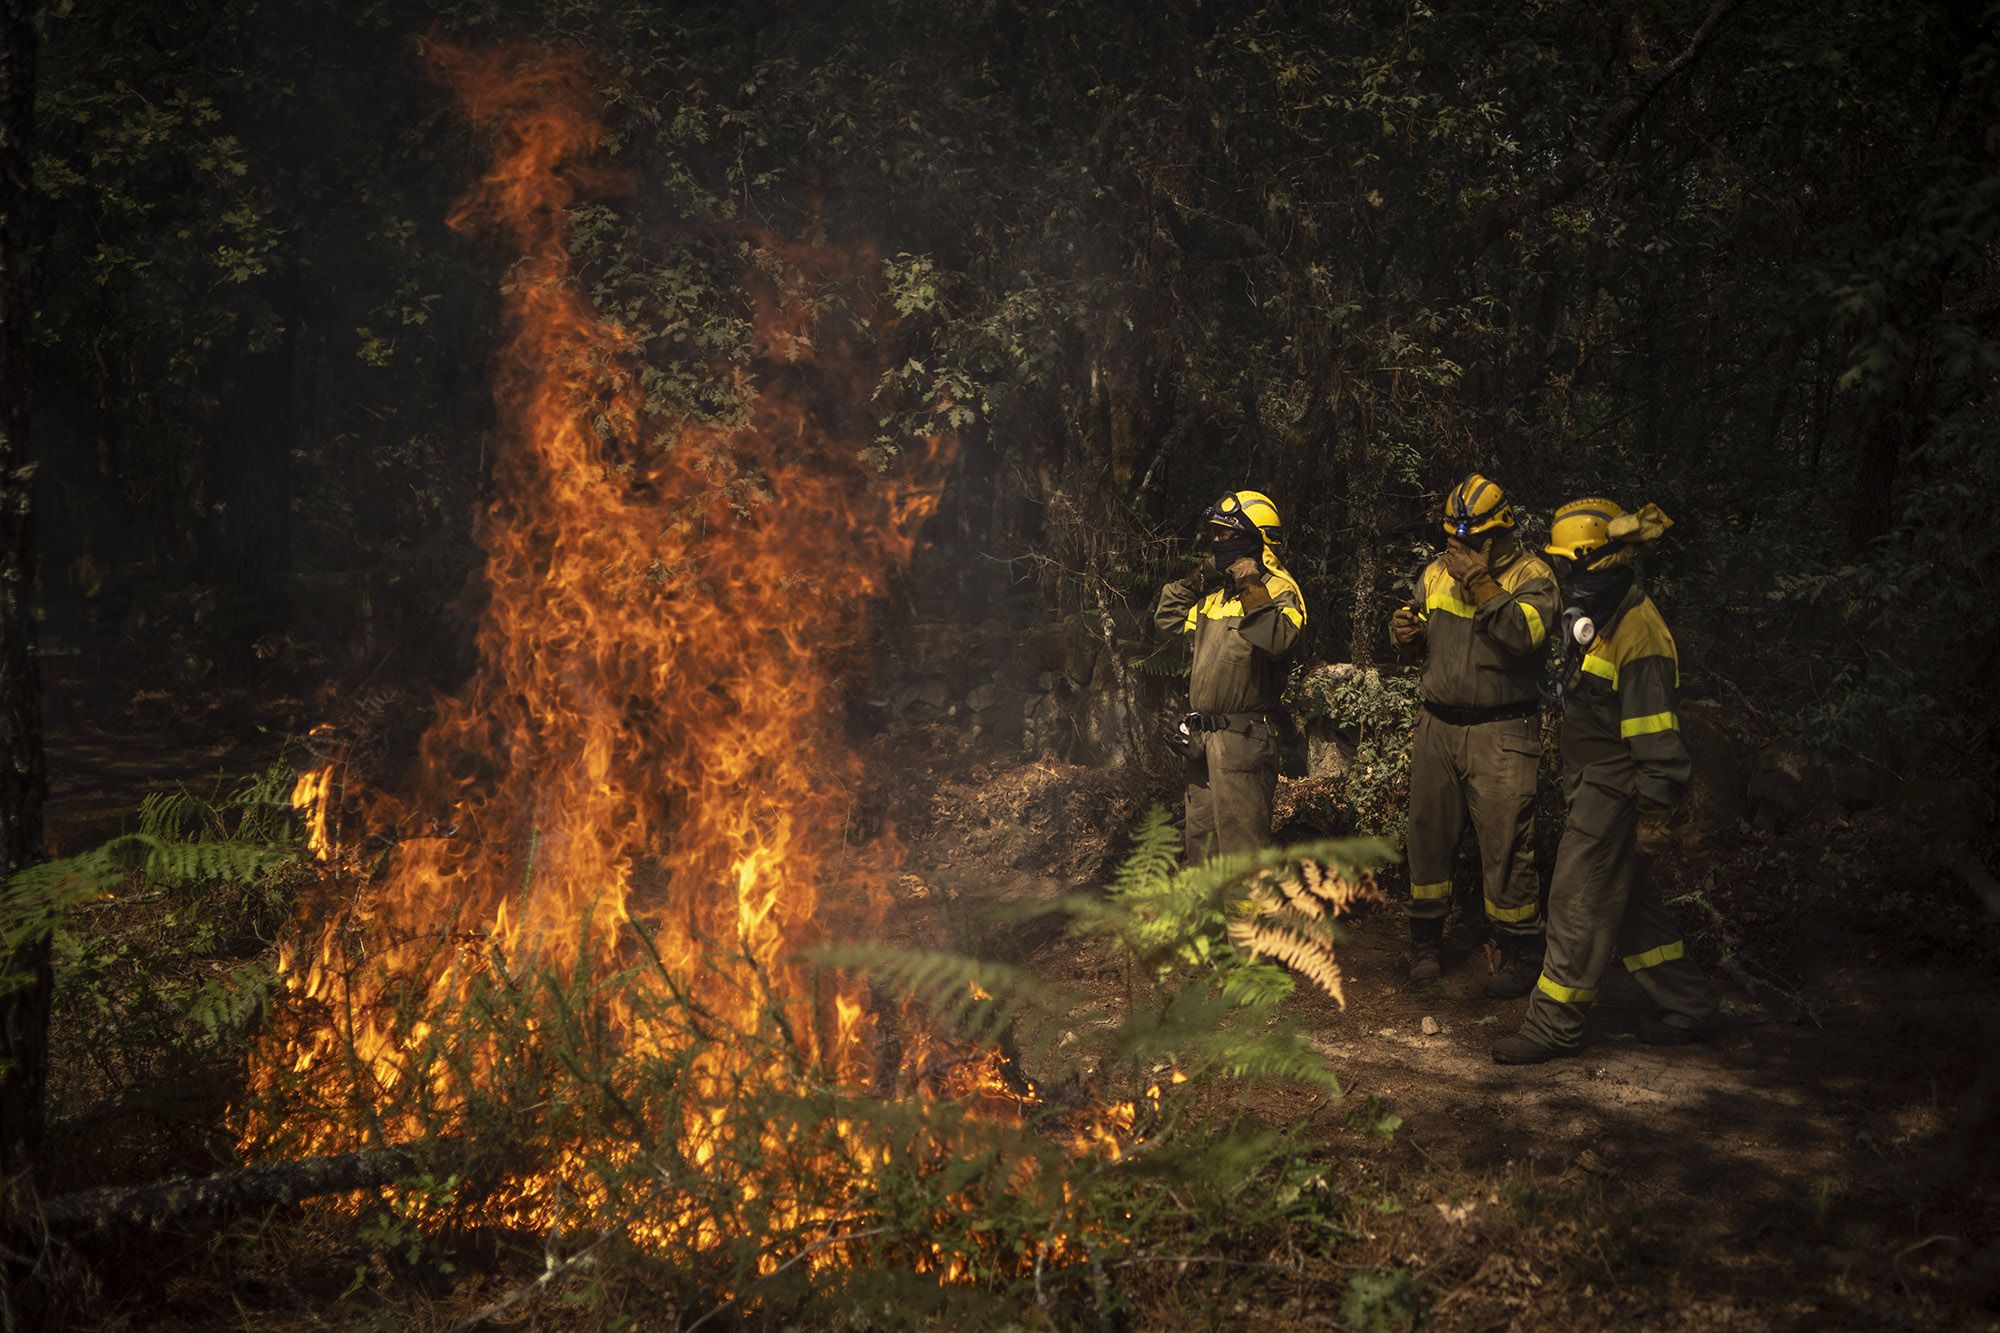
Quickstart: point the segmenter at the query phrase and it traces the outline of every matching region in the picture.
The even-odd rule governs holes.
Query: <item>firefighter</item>
[[[1607,499],[1584,499],[1558,509],[1545,552],[1555,566],[1567,604],[1560,632],[1573,662],[1565,665],[1562,742],[1568,810],[1550,890],[1548,952],[1521,1030],[1494,1043],[1492,1058],[1503,1065],[1537,1063],[1577,1049],[1588,1010],[1608,969],[1620,962],[1660,1012],[1639,1025],[1642,1042],[1677,1046],[1698,1038],[1715,1017],[1717,1003],[1706,976],[1686,952],[1672,915],[1647,880],[1647,861],[1667,839],[1666,820],[1688,791],[1691,766],[1677,718],[1678,662],[1674,639],[1637,578],[1633,557],[1672,524],[1654,505],[1628,515]]]
[[[1532,860],[1533,802],[1541,756],[1541,660],[1557,611],[1557,587],[1548,565],[1522,547],[1514,531],[1514,512],[1500,486],[1475,472],[1448,494],[1443,520],[1447,548],[1422,571],[1411,603],[1391,615],[1391,637],[1401,650],[1427,654],[1421,679],[1422,707],[1412,741],[1407,846],[1412,983],[1429,986],[1441,979],[1441,951],[1460,833],[1470,819],[1481,857],[1484,909],[1502,944],[1502,965],[1482,986],[1488,999],[1514,998],[1527,993],[1539,972],[1544,939],[1539,887]]]
[[[1190,859],[1254,851],[1268,841],[1279,758],[1277,719],[1286,659],[1306,622],[1306,608],[1298,584],[1281,565],[1278,553],[1283,534],[1279,513],[1269,496],[1244,489],[1224,496],[1204,514],[1201,542],[1208,556],[1190,577],[1164,585],[1154,615],[1162,632],[1192,635],[1185,832]]]

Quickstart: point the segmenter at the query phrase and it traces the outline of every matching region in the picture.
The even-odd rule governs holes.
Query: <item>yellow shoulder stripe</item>
[[[1431,612],[1442,611],[1463,618],[1470,619],[1474,617],[1476,609],[1473,605],[1458,598],[1450,589],[1452,585],[1429,592],[1426,600],[1426,609]]]
[[[1540,647],[1546,636],[1546,630],[1539,612],[1532,604],[1524,600],[1517,603],[1528,627],[1531,647]]]
[[[1671,711],[1663,711],[1643,716],[1623,719],[1620,725],[1620,736],[1624,739],[1678,729],[1677,713]]]
[[[1497,580],[1505,591],[1512,593],[1518,592],[1525,584],[1540,579],[1554,581],[1553,572],[1545,562],[1531,553],[1524,551],[1497,574]]]
[[[1662,656],[1674,661],[1678,668],[1677,652],[1673,638],[1654,603],[1647,596],[1620,618],[1604,650],[1622,665],[1644,657]]]
[[[1283,566],[1271,567],[1267,565],[1266,587],[1275,601],[1279,601],[1282,613],[1296,625],[1302,628],[1307,620],[1306,606],[1300,586]],[[1285,600],[1289,593],[1289,603]]]
[[[1587,654],[1580,660],[1580,669],[1584,672],[1601,677],[1615,687],[1617,683],[1619,673],[1617,665],[1604,656],[1592,652]]]

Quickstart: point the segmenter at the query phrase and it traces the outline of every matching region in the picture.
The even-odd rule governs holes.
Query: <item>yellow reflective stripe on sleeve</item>
[[[1523,906],[1515,908],[1503,908],[1489,898],[1485,900],[1486,914],[1494,921],[1506,923],[1516,923],[1534,917],[1540,904],[1532,901]]]
[[[1418,900],[1434,900],[1450,897],[1452,882],[1448,881],[1411,885],[1411,898]]]
[[[1620,726],[1620,736],[1624,739],[1678,729],[1677,714],[1671,710],[1622,720]]]
[[[1597,991],[1593,989],[1574,988],[1563,986],[1553,982],[1544,974],[1538,978],[1537,987],[1540,991],[1558,1002],[1572,1004],[1584,1004],[1594,1001]]]
[[[1426,599],[1426,610],[1432,612],[1441,610],[1468,620],[1474,617],[1476,608],[1470,604],[1455,597],[1448,591],[1441,590],[1431,592]]]
[[[1200,603],[1190,607],[1187,613],[1184,627],[1187,632],[1192,632],[1197,626],[1199,617]]]
[[[1539,612],[1533,605],[1521,600],[1518,604],[1528,628],[1531,647],[1539,647],[1546,636],[1546,630]]]
[[[1630,973],[1684,957],[1685,951],[1683,940],[1677,940],[1670,943],[1623,959],[1624,965]]]
[[[1583,672],[1601,677],[1615,687],[1618,677],[1618,669],[1616,664],[1601,656],[1587,654],[1581,659],[1580,668]]]
[[[1290,605],[1281,605],[1280,609],[1283,615],[1292,621],[1295,626],[1303,628],[1305,621],[1305,617],[1302,611]]]

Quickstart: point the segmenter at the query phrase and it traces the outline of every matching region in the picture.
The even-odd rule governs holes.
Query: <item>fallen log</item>
[[[181,1177],[139,1186],[93,1188],[58,1196],[41,1203],[41,1216],[48,1231],[71,1236],[145,1230],[267,1207],[289,1205],[316,1197],[382,1186],[436,1167],[455,1145],[444,1140],[239,1168],[202,1177]]]

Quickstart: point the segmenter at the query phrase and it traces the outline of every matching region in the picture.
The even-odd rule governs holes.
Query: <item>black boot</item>
[[[1445,926],[1444,918],[1413,918],[1409,920],[1411,944],[1411,964],[1409,978],[1412,984],[1420,986],[1434,985],[1441,980],[1441,949]]]
[[[1520,1033],[1515,1033],[1499,1038],[1490,1050],[1493,1062],[1504,1065],[1516,1065],[1537,1064],[1568,1054],[1566,1050],[1546,1046]]]
[[[1642,1043],[1654,1046],[1678,1046],[1691,1044],[1707,1039],[1708,1029],[1679,1025],[1659,1017],[1648,1017],[1640,1021],[1636,1030],[1636,1035]]]
[[[1500,967],[1482,986],[1482,996],[1492,1000],[1518,999],[1533,990],[1541,972],[1544,950],[1544,935],[1538,933],[1528,936],[1502,935],[1502,962]]]

